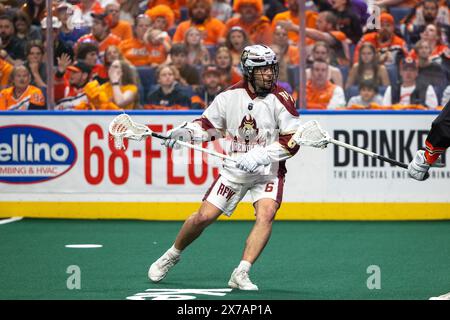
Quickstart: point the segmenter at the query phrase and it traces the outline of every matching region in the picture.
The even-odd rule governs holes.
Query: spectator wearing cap
[[[81,11],[81,17],[83,25],[84,26],[90,28],[93,26],[93,18],[92,13],[100,12],[103,10],[100,3],[98,1],[94,0],[80,0],[80,2],[76,5]]]
[[[12,85],[9,87],[0,91],[0,110],[8,110],[12,111],[21,110],[45,110],[46,108],[44,95],[40,89],[30,84],[31,78],[30,73],[26,67],[22,65],[15,66],[11,74]]]
[[[165,5],[158,5],[149,9],[145,13],[150,19],[153,28],[168,32],[170,29],[174,27],[175,16],[172,10],[169,6]]]
[[[229,30],[226,36],[225,45],[230,51],[232,56],[232,60],[233,66],[239,67],[241,60],[241,55],[244,48],[250,44],[249,38],[245,30],[238,26],[235,26]]]
[[[267,17],[263,15],[263,0],[235,0],[233,6],[233,10],[239,14],[239,16],[233,17],[226,22],[226,28],[224,32],[224,36],[233,26],[241,26],[247,33],[252,43],[270,45],[272,40],[272,33],[271,22]]]
[[[140,15],[136,17],[132,38],[124,41],[118,46],[123,55],[128,61],[135,66],[155,66],[162,63],[166,60],[171,45],[165,42],[167,41],[163,31],[155,29],[151,29],[151,22],[147,15]]]
[[[57,58],[61,56],[63,53],[68,54],[73,62],[74,51],[71,45],[64,42],[59,39],[59,35],[60,29],[62,25],[57,17],[52,17],[53,40],[54,54],[54,65],[57,65]],[[41,22],[41,27],[43,30],[44,43],[44,47],[46,47],[46,34],[45,30],[47,29],[47,16]]]
[[[401,84],[391,84],[386,90],[384,95],[383,104],[385,106],[401,105],[405,108],[413,108],[419,105],[431,109],[435,109],[438,105],[438,98],[432,86],[428,84],[417,81],[418,73],[418,68],[416,62],[408,57],[401,61],[400,66]]]
[[[58,36],[60,40],[72,46],[77,42],[80,37],[84,35],[89,33],[89,28],[84,26],[81,19],[81,10],[77,7],[70,4],[66,2],[61,2],[56,9],[56,17],[61,21],[61,25],[60,32]]]
[[[376,49],[378,54],[380,63],[385,64],[392,64],[398,62],[403,57],[408,56],[408,50],[405,41],[394,33],[395,27],[394,18],[389,14],[384,12],[380,16],[381,29],[364,35],[358,43],[355,49],[354,56],[354,63],[356,63],[359,56],[359,51],[363,43],[368,42],[372,43]]]
[[[83,36],[77,41],[77,45],[84,42],[96,42],[98,45],[100,58],[102,58],[107,47],[111,45],[118,45],[122,42],[120,38],[112,34],[110,29],[111,23],[111,16],[107,14],[103,9],[102,9],[94,13],[91,13],[92,19],[92,28],[91,33]]]
[[[27,14],[31,20],[31,23],[34,25],[39,26],[41,21],[45,17],[46,13],[46,1],[44,0],[28,0],[22,5],[21,10]]]
[[[194,89],[194,94],[191,100],[191,109],[206,109],[220,92],[224,89],[220,84],[220,72],[218,68],[214,65],[208,65],[204,67],[202,74],[202,85],[195,90]]]
[[[26,41],[23,39],[19,39],[15,34],[15,29],[12,18],[6,15],[2,15],[0,18],[0,36],[1,40],[0,47],[0,57],[8,62],[13,65],[22,64],[25,59],[25,53]]]
[[[146,102],[145,109],[168,110],[188,110],[191,106],[191,101],[189,96],[185,92],[178,82],[179,76],[178,70],[174,65],[161,64],[156,71],[156,78],[159,86],[148,94]]]
[[[307,105],[306,106],[307,109],[335,109],[345,107],[346,103],[345,96],[343,88],[332,83],[328,79],[329,69],[328,71],[329,66],[328,62],[324,60],[315,60],[312,65],[311,70],[311,79],[307,81],[306,88]]]
[[[70,59],[67,55],[63,55],[58,61],[58,65],[54,84],[55,100],[56,104],[55,109],[60,110],[64,110],[85,109],[89,102],[85,92],[84,88],[90,79],[91,67],[83,62],[79,61],[72,65]],[[65,75],[68,71],[68,75],[66,78]]]
[[[272,31],[275,32],[276,26],[280,25],[285,28],[288,32],[288,36],[291,44],[296,45],[299,41],[299,35],[298,31],[299,23],[299,9],[298,0],[288,0],[287,3],[289,10],[284,12],[279,13],[275,15],[272,21]],[[305,26],[309,28],[315,28],[317,16],[317,12],[306,10],[305,15]]]
[[[114,1],[105,6],[105,10],[106,14],[110,15],[111,19],[111,33],[119,37],[122,41],[127,40],[132,38],[132,27],[129,22],[124,20],[120,20],[120,4]]]
[[[171,49],[168,61],[178,70],[179,76],[178,81],[183,85],[197,86],[200,85],[200,75],[198,69],[191,65],[187,63],[187,59],[188,53],[186,46],[182,43],[178,43],[173,45]]]
[[[223,38],[225,33],[225,25],[219,20],[211,16],[211,0],[189,0],[188,3],[189,15],[190,19],[186,21],[181,22],[178,26],[173,37],[173,43],[182,43],[184,40],[186,31],[192,27],[196,28],[202,33],[203,45],[217,45],[220,38]]]
[[[216,18],[225,23],[228,19],[230,19],[233,13],[231,5],[230,6],[229,1],[225,0],[213,0],[212,5],[211,16]]]

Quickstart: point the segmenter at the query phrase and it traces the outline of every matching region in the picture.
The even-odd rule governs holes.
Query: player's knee
[[[205,214],[201,212],[197,212],[191,216],[193,224],[197,226],[202,226],[204,227],[208,225],[212,222],[208,215]]]
[[[276,212],[277,210],[277,206],[273,205],[269,205],[259,209],[257,212],[256,217],[257,222],[261,223],[268,224],[272,223],[275,217]]]

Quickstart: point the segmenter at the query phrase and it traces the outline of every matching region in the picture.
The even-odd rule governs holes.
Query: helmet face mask
[[[272,50],[272,49],[264,45],[254,45],[244,48],[241,58],[241,66],[244,74],[244,78],[250,83],[258,96],[265,96],[270,93],[276,84],[278,77],[279,69],[276,55]]]

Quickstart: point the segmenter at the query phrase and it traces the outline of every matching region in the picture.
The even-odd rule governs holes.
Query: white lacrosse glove
[[[288,144],[289,147],[293,147],[294,143],[298,145],[304,145],[322,149],[326,148],[329,142],[330,138],[328,132],[322,129],[316,120],[311,120],[300,126],[292,137]]]
[[[265,166],[270,164],[270,159],[268,153],[266,149],[260,146],[257,146],[252,149],[238,158],[236,160],[236,167],[247,172],[251,173],[255,172],[258,167],[262,165]]]
[[[427,163],[425,157],[425,151],[423,150],[418,150],[415,156],[408,166],[408,173],[411,178],[421,181],[426,179],[427,177],[426,176],[429,169],[431,165]]]
[[[163,145],[170,148],[179,149],[180,145],[176,143],[177,140],[181,140],[187,142],[191,141],[192,139],[192,134],[191,130],[187,128],[188,124],[187,122],[183,122],[182,124],[168,131],[166,135],[169,138],[164,140],[160,143]]]

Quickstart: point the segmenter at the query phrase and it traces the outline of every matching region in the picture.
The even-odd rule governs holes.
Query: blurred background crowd
[[[323,0],[305,1],[304,30],[300,29],[299,0],[179,0],[79,0],[53,1],[51,23],[47,23],[46,0],[0,0],[0,110],[29,110],[44,109],[67,110],[112,110],[135,109],[183,110],[207,108],[217,94],[241,80],[240,53],[248,44],[264,44],[270,46],[278,56],[280,69],[278,83],[296,99],[299,93],[300,70],[306,70],[306,105],[297,104],[298,108],[343,110],[350,109],[441,109],[450,99],[450,0]],[[299,42],[300,31],[305,35],[305,57],[300,57]],[[46,43],[46,32],[48,24],[52,24],[53,46]],[[49,73],[47,49],[53,47],[53,65]],[[48,102],[48,82],[53,90],[52,102]]]

